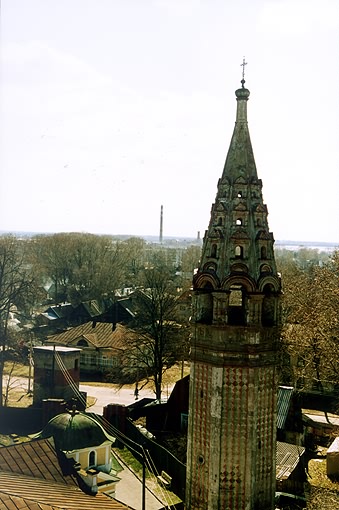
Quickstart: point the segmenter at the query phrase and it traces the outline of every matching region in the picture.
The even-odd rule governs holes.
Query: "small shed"
[[[277,491],[287,492],[293,494],[302,494],[304,490],[304,484],[306,481],[305,458],[304,454],[305,452],[305,448],[301,446],[291,444],[283,442],[277,441],[276,464],[276,483]]]
[[[75,390],[79,390],[80,374],[80,355],[81,349],[77,348],[71,348],[60,346],[37,346],[33,348],[34,370],[33,401],[33,405],[40,405],[43,399],[56,398],[62,399],[68,401],[77,396]],[[73,388],[69,382],[71,379],[73,382]]]
[[[331,477],[339,477],[339,437],[336,437],[335,439],[330,446],[327,451],[326,463],[327,467],[327,475]]]

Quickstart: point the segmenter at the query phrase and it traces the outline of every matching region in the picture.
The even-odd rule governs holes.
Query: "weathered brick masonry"
[[[193,300],[190,391],[187,463],[186,508],[190,510],[270,510],[274,509],[276,437],[276,352],[280,334],[280,302],[281,286],[275,263],[273,249],[274,239],[268,228],[267,209],[262,196],[262,182],[258,178],[247,125],[247,102],[249,95],[242,79],[242,87],[236,91],[237,103],[237,118],[223,173],[218,185],[216,200],[212,206],[210,223],[204,239],[201,261],[193,282],[194,295]]]

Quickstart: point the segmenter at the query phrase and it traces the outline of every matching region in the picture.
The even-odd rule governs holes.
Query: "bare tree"
[[[339,317],[338,313],[339,305],[339,253],[335,252],[328,263],[321,265],[311,263],[305,266],[293,261],[283,267],[285,325],[283,331],[284,345],[290,355],[292,362],[292,382],[297,386],[322,391],[326,388],[330,389],[339,385]]]
[[[25,257],[25,251],[26,245],[18,240],[13,236],[2,236],[0,239],[0,406],[2,406],[2,396],[3,392],[2,385],[5,354],[11,337],[9,327],[9,319],[14,310],[25,310],[27,303],[32,301],[32,294],[35,288],[35,279],[31,269]]]
[[[130,365],[135,367],[153,381],[156,398],[160,400],[162,389],[162,380],[164,372],[182,357],[182,349],[187,347],[188,327],[177,322],[176,309],[178,297],[174,280],[173,270],[165,265],[161,256],[154,257],[152,266],[143,271],[143,286],[144,290],[139,292],[136,299],[137,307],[136,316],[133,325],[134,329],[139,332],[138,342],[134,342],[129,354],[130,358]]]

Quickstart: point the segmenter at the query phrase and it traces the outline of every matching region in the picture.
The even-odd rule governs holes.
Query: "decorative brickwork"
[[[249,93],[242,80],[242,88],[236,91],[238,104],[237,120],[222,176],[219,181],[216,200],[212,207],[210,224],[205,234],[201,262],[193,282],[193,297],[190,396],[188,436],[186,499],[186,510],[270,510],[274,509],[276,439],[276,352],[280,334],[280,302],[281,286],[274,259],[273,236],[268,230],[267,209],[262,197],[262,183],[258,178],[247,125],[247,102]]]

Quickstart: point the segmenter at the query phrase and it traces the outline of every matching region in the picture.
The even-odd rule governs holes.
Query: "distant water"
[[[331,252],[339,248],[339,242],[302,241],[282,240],[276,240],[275,245],[276,249],[282,248],[280,249],[296,250],[304,248],[314,249],[320,251]],[[202,244],[202,239],[197,239],[197,237],[169,236],[163,236],[163,245],[188,244]],[[128,234],[124,235],[106,234],[112,237],[112,238],[124,240],[133,237],[139,237],[147,241],[145,242],[159,244],[159,236],[151,235],[138,235]],[[11,234],[19,238],[29,238],[38,235],[52,235],[52,233],[42,232],[30,232],[16,231],[12,232],[6,231],[0,231],[0,235],[6,235]]]
[[[281,241],[277,240],[279,241],[275,241],[275,248],[277,249],[298,250],[304,248],[306,248],[320,251],[321,252],[332,252],[337,249],[339,249],[339,243],[320,242],[300,241]]]

